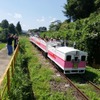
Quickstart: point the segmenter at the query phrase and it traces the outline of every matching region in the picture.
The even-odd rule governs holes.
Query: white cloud
[[[26,29],[26,31],[28,27],[29,28],[26,24],[22,24],[21,23],[22,29]]]
[[[25,27],[28,26],[24,24],[21,26]]]
[[[22,18],[22,15],[18,13],[15,13],[14,16],[14,18],[18,19]]]
[[[42,22],[46,22],[45,21],[44,15],[42,18],[38,19],[35,20],[40,23]]]
[[[7,15],[13,18],[17,19],[21,19],[22,17],[22,15],[18,13],[13,13],[15,14],[9,13],[7,13]]]
[[[16,23],[14,22],[16,21],[13,20],[9,21],[9,23]]]
[[[50,23],[55,21],[57,19],[55,18],[51,18]]]
[[[8,16],[14,16],[10,13],[7,13]]]

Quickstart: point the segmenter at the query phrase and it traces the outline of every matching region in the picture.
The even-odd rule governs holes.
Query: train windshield
[[[67,55],[66,59],[67,61],[71,61],[71,55]]]
[[[86,56],[82,55],[84,56],[81,56],[81,61],[85,61],[86,60]]]

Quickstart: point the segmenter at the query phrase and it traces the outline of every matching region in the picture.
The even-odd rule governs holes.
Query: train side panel
[[[33,36],[33,37],[30,38],[31,43],[32,42],[45,52],[47,52],[47,45],[45,41],[39,38]]]
[[[63,68],[61,69],[64,69],[62,66],[66,65],[65,64],[64,60],[60,57],[56,55],[56,49],[54,48],[49,48],[48,51],[48,57],[58,65]]]

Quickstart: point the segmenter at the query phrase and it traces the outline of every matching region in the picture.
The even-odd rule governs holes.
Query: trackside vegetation
[[[31,58],[31,54],[27,52],[26,53],[27,47],[26,43],[25,45],[26,41],[25,43],[26,40],[24,39],[22,40],[20,40],[19,44],[20,46],[18,55],[15,66],[14,75],[11,82],[11,87],[9,95],[9,100],[33,100],[34,97],[32,96],[34,96],[32,90],[32,85],[30,79],[28,68],[28,63]]]
[[[62,80],[60,77],[55,77],[54,79],[54,74],[53,70],[49,69],[52,68],[48,65],[48,61],[46,61],[43,65],[43,62],[45,62],[41,59],[40,61],[39,51],[37,51],[37,49],[32,46],[32,45],[26,37],[22,37],[20,40],[20,47],[19,52],[16,63],[15,68],[14,76],[11,83],[11,87],[9,95],[9,100],[63,100],[75,100],[75,99],[72,93],[74,91],[69,88],[65,90],[65,87],[63,90],[59,90],[59,88],[55,88],[52,86],[51,85],[52,82],[55,82],[57,84],[61,84],[63,81],[64,85],[66,83],[63,78]],[[46,62],[46,65],[44,65],[45,64]]]
[[[66,87],[68,85],[66,81],[61,77],[58,75],[57,77],[57,71],[53,70],[48,60],[43,58],[41,55],[39,50],[32,45],[29,41],[29,37],[21,37],[19,42],[19,46],[20,46],[18,55],[15,66],[14,75],[11,81],[11,86],[10,91],[8,95],[8,99],[6,100],[76,100],[77,98],[76,94],[75,96],[75,92],[72,88]],[[98,84],[100,83],[99,76],[100,75],[99,70],[94,69],[90,67],[87,67],[86,73],[84,74],[89,80],[94,79],[91,81],[93,81]],[[94,75],[90,73],[94,73],[95,76],[91,76],[92,75]],[[93,93],[90,93],[90,95],[91,97]],[[90,76],[93,77],[94,78],[90,78]],[[95,72],[97,71],[98,73]],[[84,86],[83,88],[85,88]]]
[[[5,47],[6,47],[6,44],[4,43],[0,43],[0,50]]]

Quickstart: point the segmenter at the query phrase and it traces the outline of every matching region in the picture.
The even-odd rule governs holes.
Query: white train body
[[[47,53],[48,58],[49,58],[55,63],[63,70],[65,74],[74,74],[78,73],[82,74],[80,73],[85,73],[87,58],[87,53],[79,50],[78,49],[74,49],[73,47],[60,46],[59,47],[60,43],[55,41],[56,42],[47,42],[37,37],[32,36],[31,38],[30,36],[30,41],[36,45],[46,53]]]

